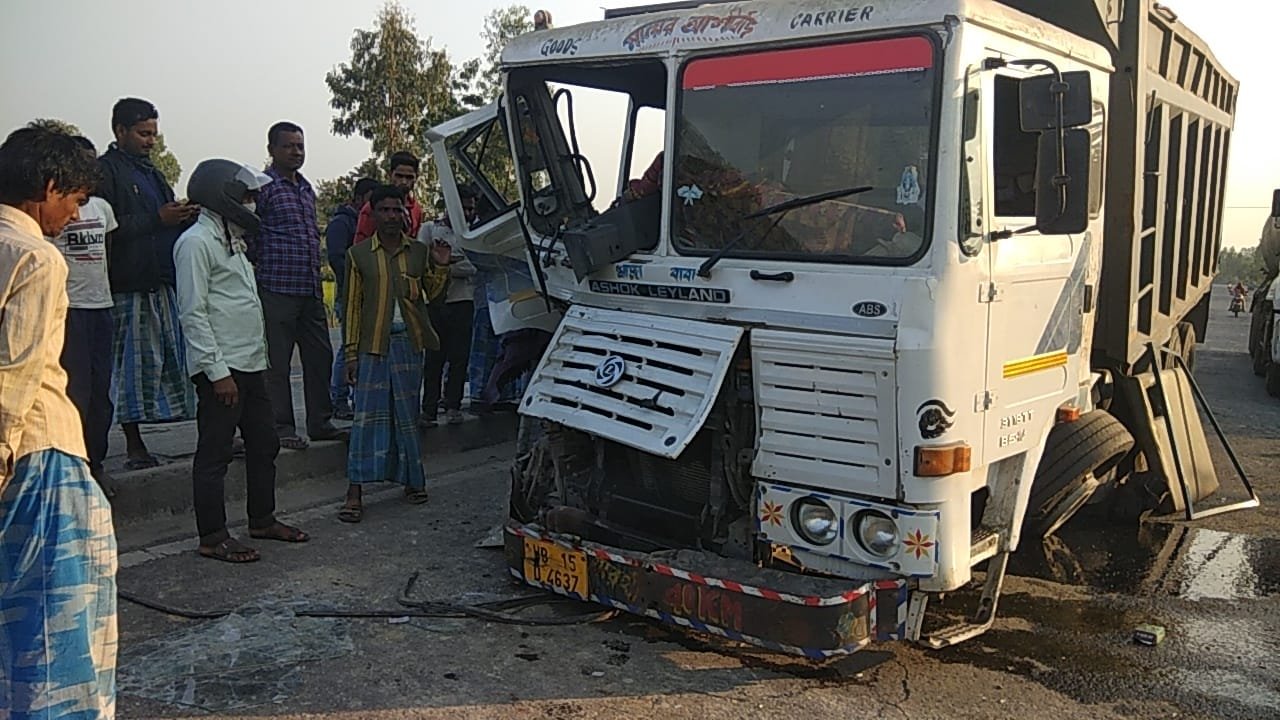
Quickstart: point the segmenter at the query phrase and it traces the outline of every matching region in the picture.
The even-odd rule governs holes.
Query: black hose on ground
[[[614,617],[618,611],[608,610],[563,617],[526,617],[517,615],[514,611],[537,605],[580,603],[571,599],[552,595],[537,595],[476,604],[466,604],[438,601],[422,601],[410,599],[410,593],[420,575],[416,571],[408,579],[397,601],[404,609],[392,610],[301,609],[293,613],[296,617],[342,619],[375,619],[409,617],[440,618],[470,618],[505,624],[529,626],[562,626],[600,622]],[[235,610],[199,611],[175,607],[121,590],[117,592],[119,599],[170,616],[194,620],[220,619],[233,614]]]

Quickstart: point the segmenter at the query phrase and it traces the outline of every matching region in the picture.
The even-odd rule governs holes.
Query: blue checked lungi
[[[499,336],[495,335],[492,325],[488,300],[488,271],[478,269],[474,282],[473,296],[475,308],[473,320],[472,342],[468,364],[469,397],[474,404],[485,404],[493,401],[484,399],[484,392],[501,353],[502,344]],[[527,377],[521,376],[500,387],[498,402],[518,402],[526,389]]]
[[[334,311],[338,321],[340,339],[334,354],[334,362],[331,370],[330,393],[331,404],[335,410],[349,408],[351,403],[351,389],[345,380],[345,353],[341,350],[345,342],[345,303],[340,295],[335,301]]]
[[[472,341],[468,362],[469,397],[473,403],[480,403],[491,372],[496,363],[500,348],[499,341],[494,333],[491,322],[487,294],[487,280],[483,271],[478,271],[475,277],[473,294],[474,306]]]
[[[187,420],[194,418],[195,399],[194,386],[187,375],[185,342],[180,328],[178,307],[174,288],[163,286],[154,292],[114,293],[114,356],[113,393],[117,423],[158,423]]]
[[[116,586],[117,554],[110,507],[83,460],[53,449],[21,457],[0,498],[0,717],[15,720],[55,718],[95,719],[114,717],[117,643]]]
[[[386,356],[364,354],[359,357],[357,379],[353,394],[354,418],[350,434],[348,458],[348,478],[351,483],[395,482],[410,488],[425,488],[426,481],[421,456],[418,422],[420,414],[419,390],[422,384],[423,354],[415,349],[407,334],[392,331]]]

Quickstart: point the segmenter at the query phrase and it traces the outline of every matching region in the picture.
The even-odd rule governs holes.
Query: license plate
[[[587,567],[586,555],[581,551],[566,549],[554,543],[525,537],[524,542],[524,573],[527,580],[534,583],[550,586],[585,598],[588,594]]]

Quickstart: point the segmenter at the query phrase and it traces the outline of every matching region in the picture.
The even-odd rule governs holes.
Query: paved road
[[[125,529],[120,589],[176,606],[205,610],[240,608],[237,614],[214,620],[182,620],[129,604],[122,604],[121,713],[123,717],[424,718],[895,718],[1280,718],[1280,485],[1274,473],[1280,403],[1266,396],[1242,353],[1246,322],[1215,311],[1211,335],[1199,354],[1199,377],[1268,506],[1262,510],[1219,518],[1195,526],[1161,525],[1121,528],[1072,523],[1048,555],[1029,553],[1018,559],[992,632],[961,647],[937,653],[902,644],[881,645],[839,662],[819,665],[688,637],[627,616],[588,625],[526,627],[455,618],[316,619],[295,616],[298,608],[392,609],[410,574],[422,574],[412,593],[419,599],[481,602],[525,593],[506,579],[500,553],[471,546],[503,516],[508,445],[474,449],[432,464],[433,499],[426,507],[406,506],[394,491],[379,495],[358,527],[339,524],[330,500],[341,492],[340,478],[289,516],[315,534],[310,545],[265,547],[263,563],[241,568],[196,559],[189,539],[160,543]],[[1128,642],[1134,624],[1164,624],[1169,638],[1157,649]],[[463,440],[441,427],[427,435],[435,446]],[[564,608],[530,608],[529,614],[564,618]],[[972,597],[955,596],[947,607],[958,607]]]

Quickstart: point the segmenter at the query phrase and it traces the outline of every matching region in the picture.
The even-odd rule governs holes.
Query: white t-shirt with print
[[[109,283],[106,248],[106,235],[118,227],[111,205],[103,198],[91,197],[85,205],[79,209],[79,220],[70,223],[53,242],[62,253],[68,266],[67,290],[70,308],[81,309],[93,309],[110,308],[113,304]]]

